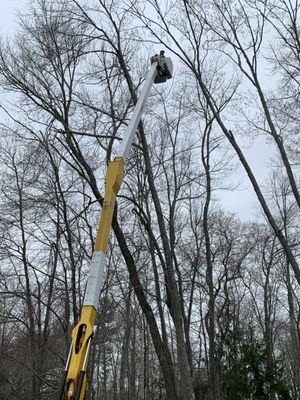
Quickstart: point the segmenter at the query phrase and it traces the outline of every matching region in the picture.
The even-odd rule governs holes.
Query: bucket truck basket
[[[167,57],[165,57],[164,52],[165,51],[161,51],[159,55],[157,54],[152,57],[151,58],[151,63],[156,62],[158,63],[156,77],[155,75],[154,82],[156,84],[166,82],[167,79],[171,79],[172,78],[173,68],[173,64],[171,58]]]

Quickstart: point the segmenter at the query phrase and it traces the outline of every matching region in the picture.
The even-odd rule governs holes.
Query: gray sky
[[[249,220],[254,221],[262,218],[258,217],[260,206],[249,179],[243,167],[236,157],[236,169],[228,180],[234,184],[239,184],[239,187],[233,191],[220,191],[215,195],[222,203],[222,207],[237,214],[241,219],[245,221]],[[274,149],[271,145],[266,143],[266,139],[261,136],[252,141],[247,141],[236,134],[236,140],[244,152],[244,154],[259,184],[263,187],[270,173],[271,159]]]
[[[26,5],[28,2],[28,0],[11,0],[7,1],[3,0],[0,7],[0,30],[1,34],[6,35],[12,35],[16,29],[17,23],[16,24],[17,17],[16,17],[18,9],[24,9]]]

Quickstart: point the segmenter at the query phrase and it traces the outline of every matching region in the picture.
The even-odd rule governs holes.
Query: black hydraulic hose
[[[85,371],[83,370],[81,370],[79,375],[77,387],[76,392],[74,399],[75,400],[80,400],[81,393],[84,380],[85,375]]]
[[[55,398],[55,400],[62,400],[62,397],[64,393],[65,383],[67,375],[67,371],[65,370],[62,375],[60,382],[59,389]]]
[[[62,397],[64,393],[65,386],[68,370],[70,362],[70,360],[72,352],[72,345],[69,350],[65,369],[61,377],[59,388],[59,389],[56,396],[54,400],[62,400]]]
[[[88,356],[90,350],[90,346],[92,341],[92,336],[91,336],[88,338],[86,351],[85,358],[83,364],[82,369],[80,372],[76,389],[76,393],[74,399],[75,400],[80,400],[82,389],[84,382],[86,371]]]

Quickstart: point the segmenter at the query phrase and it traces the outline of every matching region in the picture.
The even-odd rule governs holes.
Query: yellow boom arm
[[[136,105],[130,122],[120,146],[118,155],[114,160],[109,162],[105,178],[105,192],[102,211],[101,215],[88,279],[80,319],[72,331],[72,342],[67,361],[56,399],[59,400],[84,400],[86,385],[86,374],[89,355],[97,309],[102,285],[110,232],[117,195],[124,178],[124,165],[128,154],[146,101],[153,83],[161,83],[172,77],[172,63],[170,59],[165,57],[163,51],[159,54],[151,58],[151,67],[144,85],[142,92]]]

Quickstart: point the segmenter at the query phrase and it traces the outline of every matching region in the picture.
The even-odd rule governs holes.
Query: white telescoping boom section
[[[162,50],[159,55],[151,56],[151,66],[138,101],[134,109],[132,117],[119,148],[117,155],[114,160],[110,161],[107,168],[105,179],[105,192],[102,210],[93,253],[84,299],[80,320],[74,328],[72,332],[72,342],[65,368],[57,395],[56,400],[84,400],[86,384],[86,373],[96,314],[99,303],[99,299],[104,277],[104,270],[106,262],[106,254],[108,247],[108,243],[117,194],[121,186],[125,174],[124,165],[131,147],[141,116],[143,109],[149,95],[150,90],[153,83],[161,83],[172,77],[173,67],[171,59],[165,56]]]

